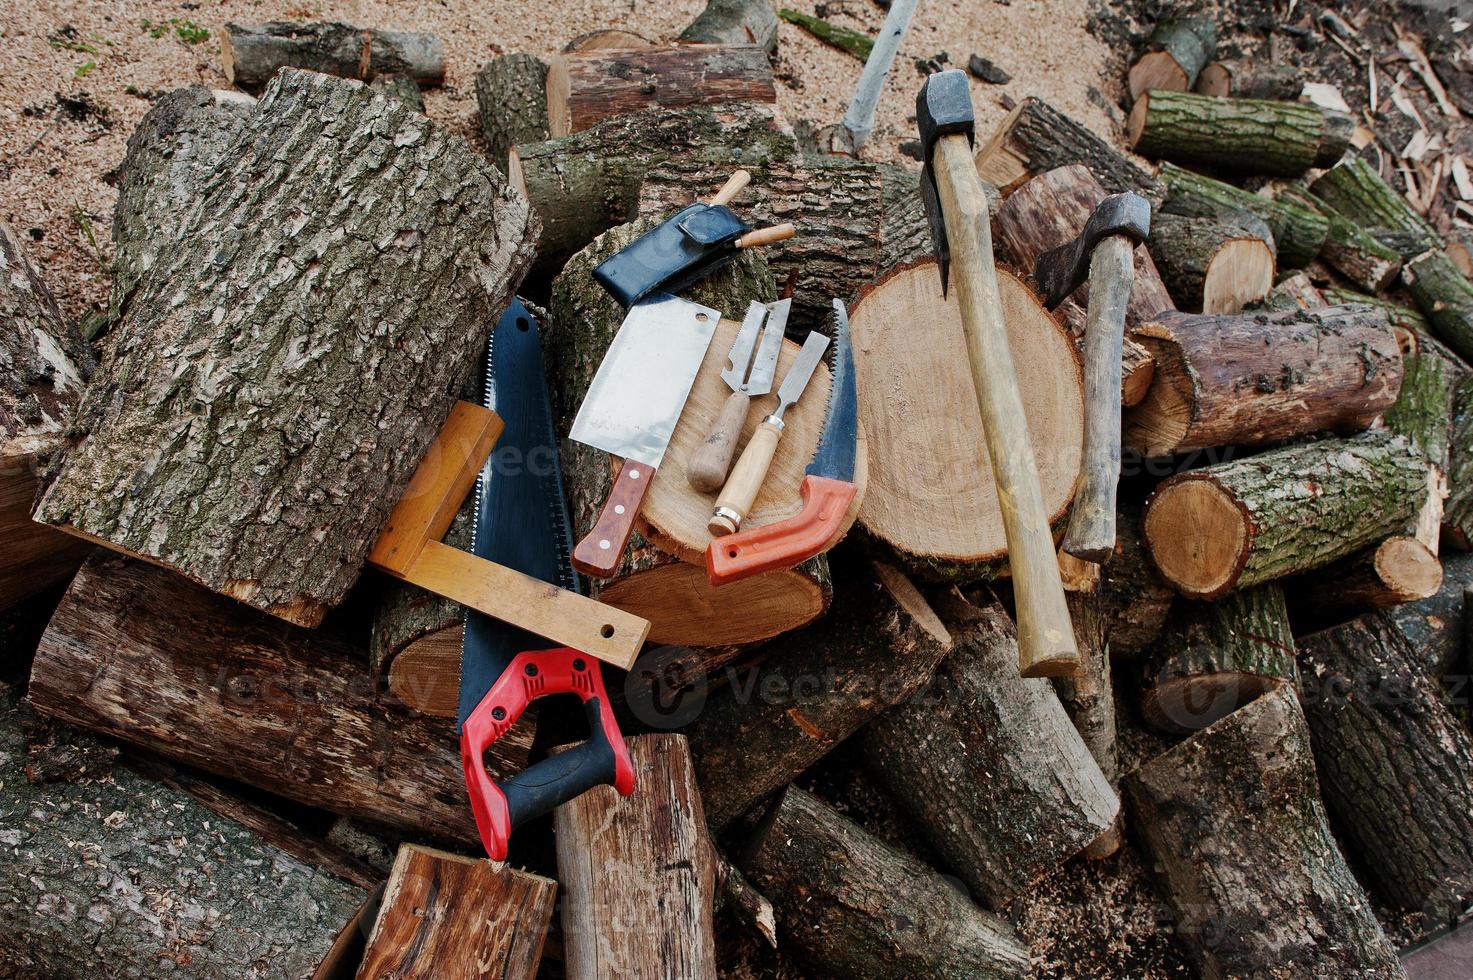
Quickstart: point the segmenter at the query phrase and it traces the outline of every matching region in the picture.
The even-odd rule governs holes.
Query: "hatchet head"
[[[958,68],[931,74],[918,92],[916,117],[923,154],[923,169],[920,188],[941,277],[944,296],[948,284],[949,262],[949,245],[934,172],[934,152],[937,141],[944,136],[965,133],[970,144],[975,142],[975,121],[966,73]]]
[[[1091,256],[1096,246],[1107,237],[1123,234],[1137,244],[1149,237],[1151,210],[1149,202],[1140,195],[1128,192],[1107,197],[1094,208],[1080,233],[1069,242],[1040,254],[1035,262],[1034,278],[1046,306],[1051,309],[1057,306],[1080,285],[1088,274]]]

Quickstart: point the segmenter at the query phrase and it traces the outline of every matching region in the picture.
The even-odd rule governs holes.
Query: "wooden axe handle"
[[[1079,657],[1060,577],[1049,520],[1042,501],[1036,462],[1004,322],[991,242],[987,201],[973,161],[970,143],[964,134],[949,134],[937,140],[932,163],[951,253],[951,280],[957,294],[972,374],[1002,514],[1015,595],[1020,671],[1024,677],[1068,675],[1075,671]]]

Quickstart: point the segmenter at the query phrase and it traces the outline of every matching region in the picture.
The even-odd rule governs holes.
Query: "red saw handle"
[[[470,800],[481,840],[490,859],[505,860],[511,831],[524,822],[549,811],[597,785],[610,784],[624,797],[634,792],[635,774],[606,693],[598,660],[573,648],[562,647],[518,654],[466,720],[462,728],[461,754]],[[589,740],[536,764],[498,784],[485,769],[484,752],[514,724],[534,699],[561,693],[574,693],[583,701],[590,725]]]
[[[706,550],[707,577],[713,586],[721,586],[764,572],[792,567],[822,552],[838,533],[847,510],[858,489],[853,483],[808,474],[799,488],[805,506],[798,514],[783,521],[713,539]]]

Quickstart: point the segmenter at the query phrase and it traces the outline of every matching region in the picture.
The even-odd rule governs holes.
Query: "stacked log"
[[[1324,215],[1287,199],[1261,197],[1220,181],[1165,163],[1157,174],[1166,189],[1161,209],[1167,213],[1196,217],[1217,217],[1245,211],[1258,216],[1267,223],[1274,237],[1279,268],[1296,268],[1306,265],[1320,253],[1329,233],[1329,221]]]
[[[1029,179],[1049,171],[1074,164],[1084,164],[1109,194],[1134,191],[1156,201],[1161,199],[1161,187],[1156,180],[1089,130],[1040,99],[1030,96],[1023,99],[1000,124],[986,143],[980,145],[975,157],[979,175],[1005,195]]]
[[[360,28],[336,22],[301,23],[292,21],[281,21],[255,25],[226,24],[220,43],[222,68],[228,82],[248,89],[263,86],[285,67],[368,81],[384,75],[401,75],[413,79],[419,86],[440,86],[445,76],[445,49],[442,40],[433,34]]]
[[[1143,156],[1240,173],[1292,177],[1312,168],[1326,168],[1337,162],[1349,147],[1355,121],[1350,116],[1308,104],[1267,100],[1211,97],[1183,91],[1160,90],[1139,95],[1128,121],[1129,146]]]
[[[1193,90],[1206,96],[1291,101],[1296,100],[1303,90],[1304,80],[1299,68],[1291,64],[1244,58],[1215,61],[1204,66],[1199,73]]]
[[[1152,217],[1149,248],[1177,307],[1207,313],[1235,313],[1268,295],[1274,283],[1276,245],[1268,225],[1258,216],[1243,212],[1232,215],[1193,218],[1163,213]]]
[[[1327,223],[1327,234],[1319,255],[1322,260],[1366,293],[1375,293],[1386,288],[1401,272],[1401,258],[1399,254],[1328,204],[1293,184],[1285,184],[1277,189],[1275,199],[1285,199],[1323,215]]]
[[[1141,511],[1137,508],[1125,505],[1118,516],[1116,552],[1102,567],[1099,585],[1100,602],[1107,622],[1107,635],[1112,655],[1131,657],[1151,647],[1159,638],[1174,602],[1175,592],[1160,576],[1148,554],[1142,532]]]
[[[1128,86],[1132,99],[1137,99],[1143,94],[1153,90],[1188,91],[1196,84],[1200,73],[1216,54],[1217,28],[1216,20],[1206,17],[1186,17],[1159,22],[1148,39],[1148,49],[1132,65],[1128,74]]]

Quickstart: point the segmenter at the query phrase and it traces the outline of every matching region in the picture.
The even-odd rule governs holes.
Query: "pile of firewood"
[[[0,609],[63,595],[0,701],[0,963],[42,975],[262,974],[304,976],[711,977],[748,944],[815,976],[1029,976],[1030,951],[1008,918],[1015,902],[1062,866],[1138,848],[1151,863],[1183,954],[1206,976],[1402,976],[1397,947],[1376,913],[1410,914],[1420,936],[1456,925],[1473,900],[1473,745],[1451,680],[1465,672],[1464,596],[1473,572],[1473,283],[1431,224],[1368,157],[1354,119],[1301,96],[1295,70],[1215,57],[1215,23],[1163,21],[1130,71],[1129,146],[1160,165],[1154,174],[1043,101],[1029,97],[975,147],[977,172],[991,185],[999,286],[1048,515],[1062,533],[1081,475],[1087,285],[1051,311],[1031,281],[1036,258],[1073,238],[1106,195],[1133,190],[1152,202],[1151,237],[1137,248],[1122,364],[1124,470],[1116,551],[1102,566],[1059,556],[1081,662],[1071,677],[1020,678],[1003,526],[954,291],[943,293],[915,170],[804,150],[777,109],[771,61],[778,20],[766,3],[715,1],[676,43],[610,31],[578,38],[548,64],[526,53],[497,56],[476,77],[482,145],[471,147],[424,117],[418,89],[444,80],[444,47],[430,35],[301,24],[228,27],[224,70],[240,91],[183,88],[159,98],[127,144],[113,226],[117,255],[108,323],[90,344],[63,317],[14,234],[0,231]],[[650,621],[649,648],[629,672],[605,671],[638,778],[632,797],[600,785],[518,833],[507,864],[482,859],[454,735],[464,607],[375,570],[374,544],[457,399],[473,389],[490,327],[516,294],[541,316],[554,427],[564,437],[625,312],[594,280],[593,268],[678,207],[710,195],[737,166],[753,175],[739,208],[757,224],[797,223],[793,240],[742,255],[690,291],[727,315],[791,295],[790,334],[827,328],[831,297],[849,302],[862,430],[854,530],[833,552],[717,589],[702,565],[710,504],[662,469],[614,575],[589,583],[592,598]],[[563,440],[562,473],[577,535],[590,529],[613,480],[609,456]],[[489,764],[506,776],[571,740],[551,702],[497,740]],[[819,778],[842,742],[889,819],[841,812]],[[819,423],[805,416],[791,425],[792,485],[759,498],[754,525],[792,515]],[[727,389],[703,374],[689,404],[714,418]],[[444,541],[470,546],[469,503]],[[684,461],[699,435],[684,426],[668,455]]]

